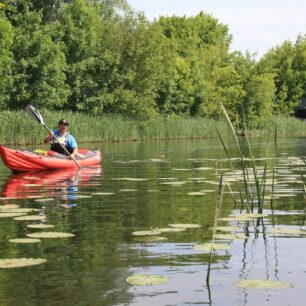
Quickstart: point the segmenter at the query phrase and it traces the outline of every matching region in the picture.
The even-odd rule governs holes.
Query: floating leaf
[[[201,196],[207,194],[203,192],[189,192],[188,195],[195,196]]]
[[[168,182],[165,182],[159,183],[165,185],[177,186],[181,186],[185,184],[186,183],[188,182],[185,181],[172,181]]]
[[[198,224],[169,224],[170,227],[177,228],[186,228],[184,229],[191,228],[198,228],[202,226]]]
[[[110,192],[95,192],[90,194],[95,195],[99,195],[103,196],[114,195],[114,193]]]
[[[40,215],[34,215],[30,216],[23,216],[14,218],[14,220],[25,221],[36,221],[45,220],[46,218],[46,216]]]
[[[158,230],[148,230],[144,231],[136,231],[132,233],[135,236],[153,236],[161,234],[162,233]]]
[[[33,201],[40,202],[49,202],[54,200],[54,198],[38,198],[40,199],[36,199]]]
[[[14,268],[30,266],[37,265],[44,263],[48,260],[45,259],[35,258],[15,258],[11,259],[0,259],[0,268]]]
[[[195,249],[200,250],[210,251],[212,246],[212,243],[204,243],[200,244],[196,244],[194,247]],[[229,244],[221,243],[214,243],[213,246],[213,250],[215,251],[224,250],[228,250],[229,248]]]
[[[60,232],[41,232],[39,233],[35,233],[27,234],[28,237],[33,238],[67,238],[74,237],[75,235],[70,233]]]
[[[26,213],[38,211],[41,211],[41,209],[29,208],[10,208],[4,209],[6,208],[1,208],[0,211],[0,213]]]
[[[248,237],[243,234],[216,234],[215,237],[216,239],[229,240],[243,239],[247,239]]]
[[[131,276],[126,279],[127,282],[132,285],[145,286],[156,285],[163,284],[169,281],[169,277],[161,275],[157,275],[141,274],[137,274],[132,276]]]
[[[1,218],[15,217],[13,218],[18,217],[26,215],[26,213],[17,213],[3,212],[5,213],[0,213],[0,218]]]
[[[9,241],[13,243],[27,243],[25,244],[30,243],[28,244],[33,243],[38,243],[42,241],[40,239],[28,238],[17,238],[15,239],[10,239]]]
[[[139,236],[132,239],[134,240],[142,242],[147,242],[162,241],[167,240],[169,239],[165,237],[155,236]]]
[[[46,224],[28,224],[27,226],[28,228],[41,229],[54,228],[54,225]]]
[[[273,233],[274,234],[283,234],[294,235],[298,235],[305,234],[306,232],[302,230],[298,229],[286,228],[272,228],[269,232]]]
[[[236,286],[243,288],[263,289],[282,289],[294,287],[293,284],[289,283],[271,280],[241,280]]]
[[[217,228],[216,226],[216,231],[221,231],[230,232],[239,230],[242,228],[235,226],[218,226]],[[208,228],[211,230],[213,230],[213,228]]]
[[[178,228],[174,227],[169,227],[167,228],[159,228],[158,231],[163,232],[181,232],[186,230],[186,228],[184,228],[176,227]]]

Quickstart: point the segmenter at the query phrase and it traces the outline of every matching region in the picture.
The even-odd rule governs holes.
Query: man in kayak
[[[65,119],[61,119],[59,122],[59,129],[52,131],[50,131],[49,135],[44,139],[44,143],[51,143],[51,150],[62,154],[68,155],[69,154],[65,151],[67,150],[69,152],[72,159],[76,159],[75,158],[78,153],[78,150],[77,143],[75,139],[68,131],[68,121]],[[63,148],[65,146],[66,150]]]

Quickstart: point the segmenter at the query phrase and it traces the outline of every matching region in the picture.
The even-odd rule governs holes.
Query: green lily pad
[[[37,198],[39,199],[35,199],[34,201],[39,202],[47,202],[54,201],[54,198]]]
[[[46,262],[47,261],[46,259],[34,258],[15,258],[11,259],[0,259],[0,268],[16,268],[29,266],[38,265]]]
[[[263,289],[282,289],[294,287],[293,284],[289,283],[271,280],[241,280],[236,286],[243,288]]]
[[[163,232],[181,232],[186,230],[186,228],[182,228],[176,227],[178,228],[173,227],[169,227],[167,228],[159,228],[158,231]]]
[[[108,192],[95,192],[91,193],[92,195],[97,196],[104,196],[113,195],[116,193]]]
[[[161,275],[157,275],[141,274],[138,274],[131,276],[126,279],[127,282],[132,285],[145,286],[156,285],[163,284],[169,281],[169,277],[168,277]]]
[[[28,237],[33,238],[67,238],[74,237],[75,235],[70,233],[60,232],[38,232],[40,233],[35,233],[27,234]]]
[[[294,235],[298,235],[305,234],[306,232],[300,229],[284,228],[272,228],[269,232],[273,233],[274,234],[279,234]]]
[[[159,236],[138,236],[134,238],[133,239],[133,240],[141,242],[146,242],[163,241],[168,240],[168,238]]]
[[[13,213],[9,212],[2,212],[4,213],[0,213],[0,218],[1,218],[18,217],[26,215],[26,213],[22,213],[12,212]]]
[[[40,239],[28,238],[17,238],[15,239],[10,239],[9,241],[13,243],[38,243],[42,241]]]
[[[202,226],[198,224],[169,224],[170,227],[177,228],[186,228],[184,229],[191,228],[198,228]]]
[[[218,226],[217,228],[216,226],[216,231],[230,232],[239,230],[242,228],[235,226]],[[211,230],[213,230],[213,228],[208,228]]]
[[[232,240],[243,239],[247,239],[248,237],[243,234],[216,234],[215,237],[216,239],[227,240]]]
[[[34,215],[30,216],[23,216],[14,218],[14,220],[25,221],[34,221],[45,220],[46,218],[46,216],[38,215]]]
[[[54,228],[54,225],[48,224],[28,224],[27,226],[28,228],[41,229]]]
[[[207,193],[201,192],[189,192],[188,195],[193,196],[202,196],[206,194]]]
[[[0,213],[25,213],[41,211],[41,209],[29,208],[1,208],[0,211]]]
[[[137,236],[152,236],[159,235],[162,233],[158,230],[147,230],[145,231],[136,231],[132,233],[132,235]]]
[[[230,246],[228,245],[230,244],[222,243],[214,243],[213,246],[213,250],[215,251],[224,250],[228,250]],[[212,243],[204,243],[200,244],[196,244],[194,247],[195,249],[200,250],[210,251],[212,246]]]

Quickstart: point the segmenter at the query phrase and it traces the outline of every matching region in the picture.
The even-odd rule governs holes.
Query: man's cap
[[[59,121],[59,125],[62,124],[67,125],[68,127],[69,124],[67,120],[66,119],[62,119]]]

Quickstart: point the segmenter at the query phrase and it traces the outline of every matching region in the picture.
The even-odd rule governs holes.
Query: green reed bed
[[[57,128],[58,120],[65,117],[69,122],[69,127],[70,131],[80,143],[91,142],[108,142],[131,141],[168,139],[198,138],[216,137],[215,125],[226,135],[227,133],[227,127],[225,122],[216,122],[210,119],[200,118],[170,118],[160,117],[149,120],[140,120],[112,115],[94,116],[86,114],[74,112],[53,112],[42,110],[40,112],[44,119],[45,124],[51,129]],[[42,143],[43,138],[47,136],[47,131],[34,120],[24,111],[5,111],[0,114],[1,125],[0,128],[0,144],[37,144]]]
[[[70,130],[80,143],[91,142],[110,142],[129,141],[152,140],[173,139],[217,137],[216,127],[224,137],[230,136],[230,132],[225,121],[215,121],[211,119],[203,118],[159,117],[149,120],[139,120],[116,115],[111,115],[95,116],[82,113],[65,111],[53,112],[55,111],[40,110],[45,123],[50,129],[57,128],[57,123],[60,118],[67,118],[70,123]],[[48,132],[43,128],[24,111],[2,111],[0,114],[0,144],[40,144]],[[271,133],[277,127],[278,135],[302,136],[306,135],[306,123],[300,120],[294,118],[274,117],[273,118],[256,126],[252,126],[249,135],[263,135]]]

